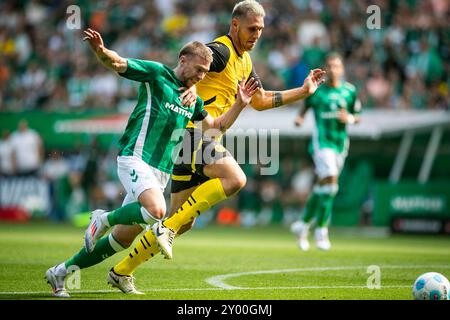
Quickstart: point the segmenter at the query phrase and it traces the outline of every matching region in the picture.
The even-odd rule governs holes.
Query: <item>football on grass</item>
[[[450,284],[447,278],[439,273],[433,272],[429,272],[421,275],[417,278],[414,284],[413,289],[413,293],[414,299],[419,300],[450,300]]]

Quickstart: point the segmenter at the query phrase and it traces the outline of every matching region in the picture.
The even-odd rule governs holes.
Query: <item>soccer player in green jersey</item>
[[[357,93],[354,86],[343,80],[344,68],[342,57],[336,53],[330,53],[326,59],[326,70],[329,80],[323,85],[311,96],[307,98],[295,122],[298,127],[302,124],[307,110],[313,109],[315,120],[315,128],[313,132],[310,148],[318,181],[307,201],[302,219],[291,224],[291,231],[298,236],[298,246],[305,251],[309,250],[308,234],[314,218],[316,218],[315,240],[318,248],[324,250],[329,250],[331,246],[328,235],[328,228],[331,218],[334,199],[338,191],[338,178],[344,165],[349,146],[349,141],[346,128],[347,124],[354,124],[360,121],[361,104],[357,98]]]
[[[212,51],[200,42],[190,42],[182,48],[179,54],[178,64],[174,69],[157,62],[123,58],[113,51],[105,48],[101,35],[92,29],[86,29],[85,38],[101,63],[111,70],[128,79],[140,82],[137,104],[130,116],[124,133],[119,141],[118,176],[127,193],[122,207],[113,211],[95,210],[85,234],[85,247],[68,260],[47,270],[46,277],[56,297],[69,297],[64,283],[69,267],[85,268],[101,262],[107,257],[123,249],[112,233],[102,238],[108,229],[115,225],[152,224],[162,218],[167,210],[163,193],[168,181],[178,154],[177,149],[184,135],[184,130],[189,121],[201,121],[203,130],[214,129],[223,131],[230,127],[242,110],[250,101],[257,88],[257,81],[252,78],[247,81],[243,81],[238,85],[236,101],[230,111],[215,119],[204,110],[203,102],[198,96],[195,103],[187,106],[182,104],[179,94],[179,87],[189,88],[204,78],[210,67],[212,60]]]

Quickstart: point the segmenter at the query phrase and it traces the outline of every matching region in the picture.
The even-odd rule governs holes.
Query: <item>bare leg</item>
[[[206,165],[203,170],[205,175],[212,179],[220,178],[225,192],[228,197],[234,195],[246,185],[246,176],[234,158],[230,157],[226,157],[214,163]],[[189,197],[197,187],[193,187],[182,191],[171,194],[171,207],[169,217],[173,215],[178,209]],[[195,222],[195,219],[192,222],[182,226],[177,235],[179,235],[191,229]]]

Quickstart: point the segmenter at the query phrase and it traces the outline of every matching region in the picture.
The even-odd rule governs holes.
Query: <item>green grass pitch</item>
[[[185,236],[176,239],[173,261],[164,260],[160,254],[143,265],[135,273],[137,287],[146,293],[141,296],[124,295],[106,284],[107,271],[129,251],[122,252],[96,266],[81,271],[80,289],[69,290],[73,299],[152,299],[165,300],[172,299],[195,300],[199,299],[244,300],[298,300],[302,299],[327,300],[355,299],[372,300],[412,300],[412,285],[417,276],[428,271],[439,272],[450,278],[450,237],[401,235],[385,237],[370,237],[362,232],[347,233],[337,228],[331,229],[332,250],[328,252],[319,251],[312,245],[310,252],[302,252],[297,248],[295,239],[286,227],[277,226],[252,229],[213,226],[202,229],[195,229]],[[44,280],[44,273],[48,268],[70,256],[81,247],[84,230],[66,225],[55,225],[43,223],[32,223],[24,225],[0,224],[0,299],[53,299],[49,287]],[[379,282],[375,282],[378,273],[368,266],[379,266]],[[374,285],[380,284],[380,288],[367,288],[368,283]]]

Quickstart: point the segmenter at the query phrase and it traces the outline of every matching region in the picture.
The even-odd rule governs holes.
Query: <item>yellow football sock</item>
[[[165,225],[173,230],[178,231],[181,227],[200,215],[200,214],[221,201],[227,198],[222,186],[221,180],[217,178],[208,181],[199,186],[173,216],[164,221]],[[113,271],[120,275],[132,275],[138,266],[151,258],[160,252],[156,243],[156,239],[152,231],[148,230],[138,241],[136,246],[127,256],[114,266]]]
[[[131,275],[138,267],[140,265],[154,256],[160,252],[156,243],[156,239],[151,230],[149,230],[138,240],[137,244],[133,250],[124,258],[117,264],[113,268],[114,272],[120,275]]]
[[[188,223],[219,202],[225,200],[227,197],[225,193],[220,178],[215,178],[200,185],[191,195],[186,202],[184,202],[174,215],[164,221],[165,226],[172,229],[176,232],[184,225]]]

